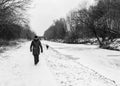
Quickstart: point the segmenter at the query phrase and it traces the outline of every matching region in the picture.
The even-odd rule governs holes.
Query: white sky
[[[33,30],[39,35],[43,35],[44,31],[53,23],[53,20],[58,19],[61,17],[65,17],[68,12],[73,9],[78,7],[78,5],[81,7],[88,5],[89,2],[89,4],[93,3],[93,0],[33,0],[33,4],[32,2],[33,8],[32,7],[30,11],[29,9],[30,19],[30,23],[32,30]]]

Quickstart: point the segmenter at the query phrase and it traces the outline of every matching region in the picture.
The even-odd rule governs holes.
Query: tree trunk
[[[103,44],[100,40],[94,27],[90,27],[93,32],[99,43],[99,44],[101,48]]]

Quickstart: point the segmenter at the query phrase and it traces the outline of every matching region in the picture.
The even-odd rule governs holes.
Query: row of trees
[[[120,9],[120,1],[118,0],[99,0],[96,6],[92,6],[88,9],[84,9],[75,11],[72,11],[68,17],[69,23],[71,27],[71,29],[74,29],[75,31],[80,30],[79,32],[82,32],[82,35],[85,35],[86,34],[86,36],[90,37],[92,36],[96,37],[100,45],[100,47],[108,45],[113,42],[115,38],[120,37],[120,31],[119,27],[120,15],[119,17]],[[90,36],[89,36],[88,32],[89,33],[93,34]],[[87,28],[85,29],[84,30],[84,31],[81,30],[84,28]],[[88,33],[85,33],[83,32],[86,31]]]
[[[45,31],[44,36],[48,39],[64,39],[65,36],[67,32],[67,28],[65,19],[64,18],[60,18],[62,19],[56,20],[55,19],[54,24],[49,27],[48,30]]]
[[[68,26],[67,29],[65,28],[67,31],[66,35],[64,35],[65,40],[67,40],[71,42],[76,42],[76,40],[80,38],[84,39],[87,38],[91,38],[96,37],[100,45],[100,47],[106,46],[113,42],[114,42],[115,38],[116,38],[120,37],[120,19],[120,0],[96,0],[96,5],[92,6],[89,7],[89,9],[83,8],[84,9],[73,10],[70,12],[66,19],[65,25],[66,24]],[[58,33],[60,33],[59,31]]]
[[[26,14],[26,11],[31,1],[29,0],[0,0],[0,39],[11,40],[11,39],[24,38],[29,38],[29,40],[32,36],[32,35],[36,34],[34,32],[30,30],[29,23],[29,21]],[[31,35],[28,35],[29,34]]]

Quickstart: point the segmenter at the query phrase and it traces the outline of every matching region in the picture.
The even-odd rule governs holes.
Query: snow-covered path
[[[40,55],[40,61],[38,65],[36,66],[34,66],[33,57],[31,53],[29,51],[29,47],[30,43],[27,42],[27,43],[21,45],[22,47],[18,49],[14,48],[13,47],[10,51],[6,51],[6,52],[1,54],[0,57],[0,86],[59,86],[56,82],[56,81],[53,76],[46,64],[45,58],[46,58],[44,54],[44,53]],[[45,50],[44,51],[45,53]]]
[[[85,65],[78,62],[77,62],[72,58],[68,55],[66,55],[61,52],[55,48],[55,46],[63,49],[63,48],[65,49],[69,47],[70,48],[70,46],[67,45],[61,46],[61,44],[52,43],[43,41],[42,43],[44,44],[48,44],[51,46],[47,51],[44,45],[44,54],[43,52],[40,56],[40,61],[38,65],[36,66],[34,66],[33,58],[32,53],[29,52],[29,50],[30,42],[28,42],[21,44],[21,47],[12,48],[4,53],[0,54],[0,86],[119,86],[116,82],[102,75],[88,67],[84,66]],[[82,54],[86,55],[87,51]],[[73,47],[71,47],[72,48],[73,50]],[[81,45],[80,47],[82,47]]]
[[[115,81],[114,81],[110,79],[105,77],[106,76],[101,75],[93,70],[88,68],[89,67],[85,67],[84,65],[77,63],[76,62],[61,54],[55,50],[52,49],[52,47],[50,51],[49,52],[51,53],[48,53],[48,58],[46,58],[49,66],[56,77],[56,78],[62,86],[118,86]]]
[[[100,49],[96,46],[92,45],[88,45],[72,44],[66,44],[50,42],[43,42],[49,44],[50,47],[51,45],[51,50],[47,52],[50,52],[48,53],[47,53],[50,58],[46,58],[48,59],[49,66],[50,64],[53,72],[54,70],[55,74],[55,75],[62,76],[62,78],[66,79],[63,84],[67,82],[67,85],[64,86],[67,86],[71,85],[74,86],[81,85],[79,78],[83,78],[82,79],[84,83],[82,86],[103,86],[101,85],[109,86],[119,86],[120,77],[120,72],[119,68],[120,60],[119,56],[120,56],[119,52],[115,51]],[[78,83],[77,85],[75,84],[73,85],[73,83]],[[61,70],[60,74],[58,71],[58,70],[60,71]],[[75,77],[74,78],[74,79],[71,78]],[[67,80],[70,79],[72,80]],[[108,83],[103,83],[106,82]],[[56,68],[57,66],[57,70]],[[111,85],[110,84],[111,82]]]

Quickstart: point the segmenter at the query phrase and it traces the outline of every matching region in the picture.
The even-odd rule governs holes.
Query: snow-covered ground
[[[119,74],[120,76],[120,70],[119,66],[120,56],[119,52],[114,51],[110,51],[97,48],[97,46],[85,45],[74,45],[57,43],[45,41],[41,41],[44,47],[44,51],[40,56],[40,61],[38,65],[36,67],[33,63],[33,57],[29,50],[30,42],[23,43],[16,47],[9,48],[9,50],[5,52],[0,54],[0,86],[119,86],[120,79]],[[47,44],[51,47],[47,50],[45,44]]]
[[[120,74],[120,52],[118,51],[113,51],[109,50],[99,49],[98,46],[92,45],[88,45],[72,44],[65,44],[50,42],[46,42],[44,43],[48,43],[51,48],[52,46],[52,49],[61,55],[63,56],[61,58],[72,60],[73,62],[77,64],[82,65],[87,69],[91,70],[94,74],[96,72],[97,74],[102,76],[103,77],[108,79],[118,84],[120,83],[120,76],[119,78]],[[99,86],[97,85],[92,85],[95,86]],[[54,57],[56,57],[55,55]]]
[[[29,50],[30,42],[25,42],[27,43],[24,43],[16,47],[10,48],[12,49],[8,48],[10,49],[4,53],[1,53],[0,56],[0,86],[59,86],[57,82],[56,84],[56,81],[53,76],[46,64],[45,58],[46,58],[45,54],[44,53],[40,55],[40,61],[38,65],[36,66],[34,66],[33,58],[32,53],[28,52],[31,50]],[[45,49],[44,52],[46,51]]]

